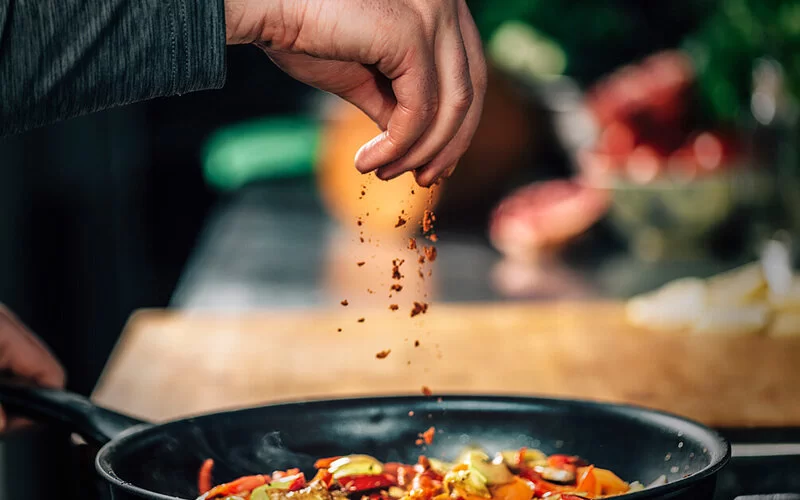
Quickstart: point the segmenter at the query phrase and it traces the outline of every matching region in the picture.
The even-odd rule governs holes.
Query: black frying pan
[[[315,458],[363,452],[385,461],[414,462],[420,453],[450,459],[469,445],[478,444],[490,452],[535,446],[546,453],[578,454],[601,467],[610,468],[626,480],[648,483],[665,473],[669,484],[623,497],[627,499],[712,499],[718,472],[730,458],[730,445],[716,432],[683,418],[639,408],[579,401],[516,397],[444,396],[441,402],[428,397],[388,397],[288,403],[206,415],[153,426],[99,407],[74,394],[5,383],[0,385],[0,401],[11,410],[21,410],[25,415],[60,421],[90,440],[103,444],[96,459],[97,472],[107,481],[114,499],[146,498],[167,500],[190,499],[197,497],[197,473],[203,459],[215,459],[214,483],[225,482],[240,476],[296,467],[312,474]],[[432,425],[438,429],[433,445],[423,450],[415,444],[418,434]]]

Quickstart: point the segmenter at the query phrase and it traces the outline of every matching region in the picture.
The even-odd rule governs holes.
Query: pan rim
[[[283,409],[333,406],[357,408],[366,404],[393,404],[426,403],[433,408],[437,405],[446,403],[451,405],[478,404],[485,410],[487,404],[529,406],[542,406],[552,408],[592,408],[608,414],[614,414],[623,419],[642,420],[652,425],[660,421],[673,423],[664,428],[677,430],[679,425],[690,428],[699,441],[706,442],[711,462],[702,469],[690,475],[662,486],[623,495],[618,497],[632,500],[650,497],[655,494],[673,493],[687,488],[713,476],[726,466],[731,457],[731,445],[719,432],[697,421],[665,411],[627,403],[610,402],[581,398],[562,398],[519,395],[455,393],[446,393],[432,397],[417,395],[389,395],[287,400],[251,407],[232,408],[220,411],[208,412],[157,424],[148,424],[132,427],[100,448],[95,458],[95,467],[100,476],[111,485],[135,496],[160,500],[192,500],[151,491],[132,484],[116,475],[109,459],[119,447],[148,433],[193,421],[250,411],[259,411],[270,408]]]

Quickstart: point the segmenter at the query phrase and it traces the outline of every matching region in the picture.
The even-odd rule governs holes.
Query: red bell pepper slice
[[[587,466],[586,462],[578,456],[571,456],[560,454],[555,454],[547,457],[547,462],[550,467],[559,468],[565,468],[565,466]]]
[[[199,472],[198,479],[198,490],[201,495],[207,492],[213,488],[212,473],[214,462],[212,459],[207,459],[203,463]]]
[[[311,482],[313,483],[318,482],[322,484],[327,488],[329,488],[332,482],[333,478],[331,473],[326,469],[319,469],[314,477]]]
[[[333,456],[335,457],[322,458],[317,460],[314,465],[315,468],[320,469],[324,468],[326,469],[330,467],[333,462],[341,458],[341,456]]]
[[[305,478],[304,473],[300,472],[298,473],[286,476],[281,481],[289,483],[288,490],[291,491],[296,491],[301,489],[306,486],[306,482]],[[290,469],[292,472],[299,469]]]
[[[269,477],[262,475],[256,475],[252,476],[246,476],[239,478],[234,481],[217,486],[208,491],[205,498],[210,499],[219,496],[228,496],[252,490],[269,482]]]
[[[395,478],[385,473],[374,475],[359,475],[340,477],[338,481],[344,491],[351,493],[389,487],[397,484]]]

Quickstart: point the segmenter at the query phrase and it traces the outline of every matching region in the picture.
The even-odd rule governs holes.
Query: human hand
[[[365,112],[384,131],[359,150],[355,160],[356,168],[363,173],[374,171],[379,178],[387,180],[413,170],[419,185],[430,186],[439,178],[450,174],[468,147],[480,120],[487,80],[486,66],[478,30],[464,0],[226,0],[226,23],[228,44],[254,43],[261,47],[276,64],[294,78],[320,89],[340,96]]]
[[[0,371],[7,371],[17,378],[46,387],[63,388],[65,383],[65,374],[63,368],[43,343],[33,335],[23,323],[9,310],[0,304]],[[0,406],[0,431],[6,428],[7,422],[7,417]]]

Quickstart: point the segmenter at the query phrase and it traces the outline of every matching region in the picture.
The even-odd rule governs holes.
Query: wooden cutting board
[[[433,304],[427,314],[410,319],[408,308],[397,311],[344,307],[328,310],[234,314],[187,313],[147,310],[133,314],[93,396],[95,403],[152,421],[162,421],[188,415],[284,400],[382,394],[418,394],[425,385],[435,393],[488,393],[542,395],[632,403],[681,414],[715,426],[800,426],[800,339],[694,337],[638,331],[625,323],[621,303]],[[376,352],[392,349],[386,359],[376,359]]]

